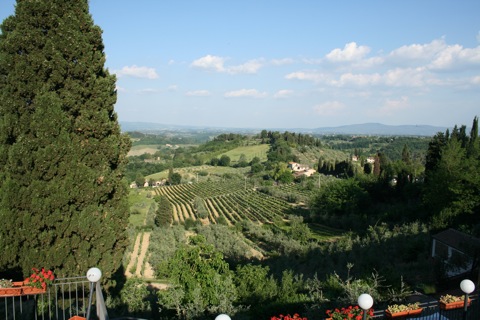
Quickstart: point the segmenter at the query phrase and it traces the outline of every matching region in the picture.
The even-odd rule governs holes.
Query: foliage
[[[170,272],[168,264],[170,259],[174,256],[175,252],[185,240],[185,229],[181,226],[176,225],[169,227],[167,226],[154,229],[151,235],[149,250],[150,254],[148,258],[150,263],[155,269],[157,278],[165,278],[169,276]]]
[[[416,303],[402,304],[398,304],[388,305],[387,309],[391,314],[395,313],[407,311],[416,310],[420,308],[420,304],[418,302]]]
[[[448,304],[448,303],[464,301],[465,297],[464,295],[460,296],[450,295],[451,294],[447,294],[440,296],[439,301]]]
[[[135,278],[129,278],[125,283],[120,293],[121,301],[127,308],[129,313],[140,313],[151,310],[150,304],[147,298],[149,295],[148,289],[141,279]]]
[[[433,218],[433,227],[438,229],[450,226],[457,226],[470,221],[473,214],[478,214],[480,207],[480,156],[480,141],[475,130],[478,126],[478,118],[474,118],[471,135],[467,137],[465,125],[459,129],[455,126],[451,135],[447,131],[445,135],[439,133],[432,141],[429,147],[430,156],[426,173],[426,180],[423,199],[425,207],[429,210]]]
[[[234,230],[223,225],[218,225],[213,225],[198,226],[195,230],[198,234],[204,236],[207,243],[213,245],[215,249],[222,253],[227,260],[232,261],[241,261],[247,259],[252,259],[252,256],[250,252],[250,247],[245,242],[242,236]]]
[[[194,198],[194,207],[196,211],[199,218],[204,219],[208,217],[208,211],[205,206],[204,200],[198,196]]]
[[[155,218],[155,225],[159,226],[165,226],[169,225],[172,221],[173,211],[173,207],[171,203],[166,196],[161,195],[155,197],[158,206],[157,207]]]
[[[272,301],[276,295],[277,291],[277,283],[273,276],[269,274],[269,267],[263,267],[259,265],[246,264],[244,265],[238,265],[235,274],[235,285],[237,289],[238,299],[242,304],[249,305],[253,308],[256,309]]]
[[[2,279],[0,279],[0,288],[9,288],[13,287],[13,285],[12,280]]]
[[[127,187],[122,177],[130,144],[129,138],[121,133],[114,107],[116,100],[115,76],[104,67],[105,57],[100,28],[95,26],[89,11],[87,0],[73,1],[18,1],[14,15],[5,19],[1,26],[0,39],[0,193],[1,203],[0,216],[3,222],[0,228],[0,269],[20,267],[28,275],[32,261],[55,269],[58,275],[76,275],[94,265],[99,267],[107,280],[119,269],[127,243],[126,229],[128,220]]]
[[[333,215],[333,216],[358,213],[358,210],[365,206],[368,200],[368,195],[356,180],[352,179],[347,179],[345,180],[339,180],[335,183],[329,184],[328,188],[321,189],[312,203],[312,210],[314,214],[323,215]]]
[[[204,237],[200,236],[192,236],[188,245],[183,245],[175,251],[174,256],[168,261],[168,267],[173,287],[158,292],[159,302],[164,308],[170,309],[174,309],[179,317],[188,319],[202,315],[206,311],[212,313],[227,313],[231,314],[235,312],[233,302],[236,298],[236,291],[233,282],[233,276],[221,253],[215,250],[213,246],[207,244]]]

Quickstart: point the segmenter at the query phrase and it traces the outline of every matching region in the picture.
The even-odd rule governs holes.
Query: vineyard
[[[200,219],[204,223],[217,223],[220,219],[224,219],[228,225],[247,219],[254,222],[263,223],[273,223],[275,218],[280,219],[285,217],[292,209],[292,205],[285,201],[259,192],[243,181],[238,180],[236,181],[206,182],[159,187],[155,189],[156,194],[165,196],[173,206],[173,221],[181,223],[188,219],[196,220]],[[199,218],[194,207],[194,199],[197,197],[201,198],[208,212],[208,218],[204,219]]]

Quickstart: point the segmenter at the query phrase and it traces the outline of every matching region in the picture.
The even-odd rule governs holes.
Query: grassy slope
[[[305,152],[301,152],[297,149],[293,150],[294,154],[299,158],[299,163],[315,167],[317,166],[319,158],[322,157],[327,160],[333,161],[336,160],[343,161],[349,158],[349,154],[343,151],[329,149],[317,148],[313,148],[307,147]]]
[[[153,198],[153,191],[151,188],[130,189],[128,200],[130,207],[130,212],[138,212],[138,214],[130,214],[129,219],[129,223],[135,227],[144,225],[145,218],[148,211],[152,204],[156,205],[155,201]],[[148,194],[152,195],[152,197],[148,198],[147,195]]]
[[[198,175],[198,180],[203,181],[209,179],[221,179],[221,176],[226,173],[239,175],[243,175],[250,171],[250,167],[242,168],[223,167],[217,166],[204,165],[198,166],[189,167],[174,169],[174,172],[179,173],[182,177],[182,182],[189,181],[196,181],[197,177],[197,173],[203,171],[209,174],[205,176]],[[164,170],[164,171],[153,174],[146,177],[147,180],[151,179],[158,180],[163,179],[168,177],[168,170]]]
[[[267,144],[257,144],[259,145],[245,146],[238,147],[222,154],[229,156],[233,164],[239,161],[240,156],[243,154],[245,155],[247,161],[251,161],[255,157],[259,157],[262,162],[267,160],[267,153],[270,146]]]
[[[158,151],[159,151],[159,147],[162,145],[135,145],[137,146],[132,146],[130,152],[129,150],[128,156],[138,156],[147,153],[153,154]]]

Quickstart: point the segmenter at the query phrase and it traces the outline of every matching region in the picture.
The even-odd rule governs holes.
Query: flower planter
[[[458,301],[449,303],[445,303],[440,301],[440,309],[444,310],[448,310],[462,308],[464,307],[464,301]],[[471,301],[472,300],[468,299],[468,305],[470,305]]]
[[[423,308],[419,308],[419,309],[410,310],[393,313],[392,314],[389,310],[385,310],[386,317],[390,319],[401,317],[411,316],[418,315],[423,311]]]
[[[19,296],[22,294],[22,287],[17,287],[13,286],[15,287],[5,288],[0,288],[0,297],[4,297]]]
[[[85,317],[77,316],[78,315],[74,316],[68,319],[69,320],[86,320],[86,319]]]
[[[13,287],[5,288],[0,288],[0,297],[7,297],[18,296],[22,295],[23,289],[23,282],[21,281],[17,282],[12,282]]]
[[[22,289],[22,294],[25,295],[29,295],[42,294],[46,292],[46,289],[42,288],[39,288],[27,286],[23,286]]]

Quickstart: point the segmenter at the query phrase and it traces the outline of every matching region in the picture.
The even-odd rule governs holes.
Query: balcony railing
[[[0,297],[0,319],[11,320],[67,320],[75,316],[86,317],[89,305],[90,283],[85,276],[79,277],[56,279],[51,287],[43,294],[20,296]],[[450,310],[440,310],[438,301],[434,300],[420,304],[423,309],[422,314],[415,316],[410,316],[398,318],[404,320],[408,319],[427,320],[480,320],[480,301],[478,295],[471,295],[471,303],[465,318],[463,308]],[[384,310],[376,310],[374,314],[375,320],[389,319],[385,316]],[[108,320],[108,316],[98,312],[96,309],[91,309],[91,315],[99,315],[98,319],[103,320]],[[135,318],[124,317],[116,320],[125,319],[133,319]],[[98,299],[95,304],[98,308]],[[91,319],[97,319],[96,316]]]
[[[7,297],[0,297],[0,319],[13,320],[19,319],[52,320],[66,320],[76,316],[80,316],[85,317],[87,312],[89,294],[90,290],[90,283],[85,276],[81,277],[61,278],[55,280],[52,286],[43,294],[15,296]]]
[[[429,302],[421,303],[420,306],[423,310],[420,315],[415,315],[397,318],[394,318],[394,320],[398,319],[405,320],[415,319],[418,320],[480,320],[480,302],[477,295],[472,295],[470,304],[468,307],[467,316],[468,317],[464,318],[464,310],[462,306],[462,308],[447,310],[442,310],[439,306],[439,302],[435,300]],[[375,320],[390,319],[385,314],[385,310],[378,310],[374,312],[374,316]]]

